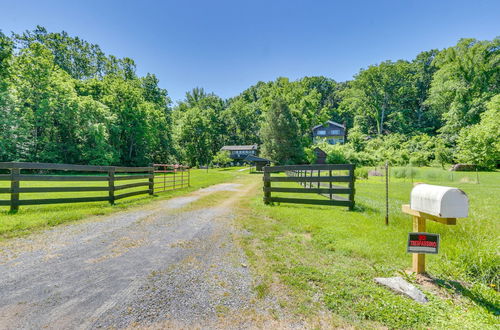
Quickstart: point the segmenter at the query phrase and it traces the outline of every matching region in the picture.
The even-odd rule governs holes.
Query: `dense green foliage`
[[[70,37],[65,33],[49,33],[39,26],[36,30],[9,38],[0,34],[1,45],[0,92],[0,160],[5,161],[9,160],[68,163],[141,165],[156,161],[163,161],[172,155],[170,101],[165,90],[159,89],[157,77],[150,74],[142,78],[136,76],[134,62],[130,59],[117,59],[112,56],[106,57],[97,45],[93,45],[79,39]]]
[[[212,160],[212,163],[217,165],[220,166],[226,166],[232,162],[232,158],[230,156],[230,152],[226,150],[221,150],[216,153]]]
[[[363,165],[372,165],[388,160],[395,164],[426,165],[432,163],[471,162],[483,168],[495,168],[498,162],[499,143],[491,143],[498,135],[497,126],[489,122],[496,121],[499,103],[490,100],[500,93],[500,37],[490,41],[462,39],[455,46],[442,50],[423,51],[412,60],[386,61],[361,70],[351,81],[340,83],[325,77],[307,77],[294,81],[282,77],[270,82],[259,82],[235,97],[225,100],[200,88],[193,89],[173,109],[166,90],[159,88],[158,80],[153,74],[137,77],[133,60],[104,54],[100,47],[64,33],[49,33],[42,26],[37,29],[8,37],[0,33],[0,161],[14,160],[98,164],[142,165],[148,163],[178,161],[193,165],[208,165],[224,144],[260,144],[267,156],[278,162],[298,163],[308,161],[312,143],[311,128],[329,119],[347,125],[349,143],[341,147],[324,146],[331,162],[348,161]],[[278,99],[286,109],[293,129],[283,126],[275,106]],[[274,143],[287,140],[291,143]],[[292,149],[294,154],[285,156]],[[484,116],[488,103],[490,108]]]
[[[263,156],[274,161],[277,161],[283,164],[292,164],[302,161],[302,151],[300,138],[296,134],[299,128],[296,120],[293,116],[286,102],[281,99],[276,99],[267,113],[264,121],[261,127],[260,134],[262,145],[261,151]]]

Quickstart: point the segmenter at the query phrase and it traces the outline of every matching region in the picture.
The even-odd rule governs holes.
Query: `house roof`
[[[263,158],[252,155],[248,155],[244,160],[246,161],[255,162],[270,162],[270,160]]]
[[[223,150],[233,151],[246,150],[256,150],[258,149],[258,145],[256,144],[252,144],[254,145],[234,145],[224,146],[220,149]]]
[[[326,152],[321,149],[322,148],[316,147],[314,150],[315,152],[322,155],[322,156],[326,156],[327,155]]]
[[[325,123],[328,123],[345,129],[345,126],[339,123],[329,120]],[[312,130],[315,130],[316,129],[324,126],[324,124],[319,124],[321,125],[317,125],[312,128]]]

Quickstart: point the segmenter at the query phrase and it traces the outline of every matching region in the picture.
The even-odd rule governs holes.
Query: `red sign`
[[[409,233],[408,240],[407,253],[417,253],[436,254],[438,253],[439,243],[439,234],[423,233]]]

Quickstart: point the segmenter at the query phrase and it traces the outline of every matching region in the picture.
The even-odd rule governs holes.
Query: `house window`
[[[318,130],[317,133],[317,135],[326,135],[326,130]]]
[[[332,135],[341,135],[341,131],[337,129],[333,130],[331,132]]]

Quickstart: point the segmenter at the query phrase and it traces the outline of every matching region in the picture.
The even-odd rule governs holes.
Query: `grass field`
[[[255,289],[259,297],[273,296],[284,309],[291,311],[301,318],[325,318],[329,325],[343,327],[370,328],[436,328],[485,329],[498,327],[500,312],[499,276],[500,272],[499,219],[500,172],[472,172],[452,173],[436,168],[392,168],[390,175],[390,225],[384,226],[384,177],[376,177],[356,180],[356,209],[350,212],[344,207],[315,206],[287,204],[269,206],[263,205],[261,184],[240,204],[237,222],[246,233],[239,238],[249,258],[250,266],[257,275]],[[411,218],[401,212],[401,205],[408,202],[413,181],[459,187],[470,197],[470,217],[459,221],[455,227],[429,222],[427,231],[441,234],[440,254],[427,256],[427,268],[434,281],[425,285],[413,275],[406,272],[411,267],[411,256],[405,252],[407,235],[412,229]],[[0,237],[4,239],[25,234],[37,229],[144,205],[152,201],[180,195],[199,188],[222,182],[236,181],[244,184],[261,180],[261,175],[230,169],[192,170],[191,188],[162,193],[157,196],[133,197],[118,201],[114,207],[105,202],[21,207],[17,214],[9,214],[6,207],[0,211]],[[422,305],[378,286],[372,278],[396,275],[402,276],[419,285],[429,297],[430,303]],[[188,207],[196,208],[228,198],[228,192],[220,192],[201,199]],[[325,198],[314,194],[285,194],[281,197]],[[62,197],[56,193],[42,197]],[[298,187],[293,183],[281,183],[285,185]]]
[[[0,207],[0,239],[19,236],[29,233],[34,230],[82,219],[90,216],[103,215],[148,203],[155,200],[173,197],[204,187],[231,180],[243,173],[236,171],[240,168],[233,168],[229,169],[212,169],[208,171],[199,169],[191,170],[191,187],[172,191],[162,192],[154,196],[142,195],[118,200],[113,207],[107,202],[95,202],[89,203],[21,206],[19,211],[15,214],[10,214],[8,206]],[[22,194],[21,198],[25,199],[48,198],[107,196],[107,192],[79,192],[77,193],[54,193]],[[107,185],[107,182],[22,182],[20,187],[75,186],[92,186]],[[120,191],[120,193],[133,191],[144,190],[144,186]],[[8,187],[10,183],[6,181],[0,181],[0,187]],[[7,194],[0,194],[0,199],[8,200],[11,196]],[[125,183],[132,183],[135,181],[126,181]],[[162,175],[158,179],[163,180]]]
[[[470,199],[470,217],[459,220],[457,226],[448,226],[428,221],[428,232],[439,233],[441,237],[440,254],[427,257],[427,270],[436,281],[423,287],[430,299],[430,303],[421,305],[407,298],[396,295],[374,283],[373,278],[400,275],[412,281],[416,280],[415,276],[404,272],[411,267],[411,256],[406,253],[407,234],[412,230],[411,218],[401,212],[401,204],[408,203],[412,184],[409,178],[397,173],[398,169],[392,169],[390,184],[390,226],[384,226],[384,178],[374,177],[356,182],[356,210],[350,213],[345,207],[312,206],[289,204],[267,206],[262,203],[262,193],[258,192],[256,196],[244,204],[239,223],[251,234],[242,238],[247,253],[262,282],[255,288],[263,295],[269,294],[279,297],[283,287],[293,298],[284,298],[280,303],[291,308],[304,317],[309,317],[323,310],[328,310],[338,317],[336,325],[341,326],[409,328],[493,328],[499,324],[499,295],[500,251],[499,246],[500,172],[479,173],[480,183],[476,184],[476,173],[455,173],[452,182],[449,172],[433,168],[414,169],[413,177],[414,181],[458,187],[466,192]],[[296,197],[311,198],[310,194],[296,195]]]

